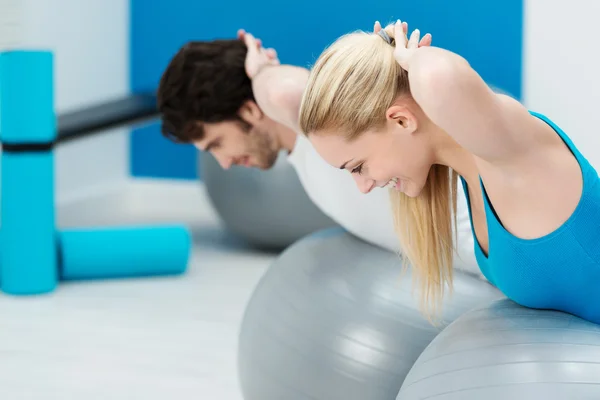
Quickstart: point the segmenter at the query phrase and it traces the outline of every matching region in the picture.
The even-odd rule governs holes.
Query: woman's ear
[[[386,114],[386,118],[389,123],[398,128],[400,128],[403,133],[407,133],[412,134],[417,130],[417,121],[415,116],[406,106],[398,105],[393,105],[387,109]]]

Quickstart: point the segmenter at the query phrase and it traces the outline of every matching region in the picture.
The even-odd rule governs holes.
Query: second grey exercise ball
[[[287,162],[285,153],[281,152],[274,166],[268,170],[262,170],[237,166],[224,170],[210,153],[201,154],[199,164],[201,179],[205,185],[209,199],[227,229],[253,246],[267,249],[278,250],[282,249],[308,234],[327,227],[338,226],[335,222],[325,215],[308,197],[292,165]]]
[[[600,399],[600,326],[566,313],[526,308],[506,299],[472,311],[461,316],[435,338],[419,358],[410,372],[396,400],[434,399],[439,400],[511,400],[522,399],[567,400]]]

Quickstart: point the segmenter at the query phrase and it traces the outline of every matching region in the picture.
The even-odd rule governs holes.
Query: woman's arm
[[[519,102],[507,96],[494,93],[465,59],[454,53],[443,49],[432,47],[410,48],[411,43],[399,41],[396,45],[396,57],[401,65],[408,73],[412,96],[433,122],[448,133],[462,146],[481,158],[491,162],[503,162],[520,156],[534,147],[536,139],[535,135],[527,135],[529,128],[534,126],[534,119]]]

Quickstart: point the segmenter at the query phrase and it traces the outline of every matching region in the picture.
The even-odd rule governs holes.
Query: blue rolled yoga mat
[[[53,53],[41,51],[8,51],[0,54],[0,137],[2,144],[0,185],[2,193],[0,210],[2,217],[0,263],[0,283],[3,291],[10,294],[40,294],[54,290],[58,282],[54,205],[54,157],[52,151],[52,144],[56,136],[56,121],[53,102]]]
[[[54,158],[52,152],[28,153],[17,153],[3,152],[1,156],[1,189],[2,193],[0,210],[2,221],[0,233],[2,246],[0,253],[0,279],[2,290],[9,294],[21,295],[46,293],[55,289],[58,282],[54,203],[54,189],[53,184]]]
[[[0,53],[0,111],[1,139],[3,143],[29,144],[52,143],[56,138],[56,117],[54,107],[53,56],[52,52],[46,51],[14,50]]]
[[[182,274],[186,270],[190,256],[191,246],[191,235],[185,226],[177,225],[164,226],[81,228],[59,231],[61,268],[61,279],[67,280],[119,278],[149,276]]]

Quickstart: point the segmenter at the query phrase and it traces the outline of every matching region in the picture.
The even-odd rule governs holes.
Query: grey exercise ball
[[[210,153],[203,153],[200,157],[200,174],[210,200],[227,229],[250,244],[258,247],[278,250],[286,247],[307,234],[327,227],[338,226],[335,222],[325,215],[308,197],[293,167],[287,162],[285,153],[281,152],[274,166],[268,170],[235,166],[225,171]]]
[[[288,247],[270,267],[257,286],[248,304],[241,327],[238,352],[238,375],[245,400],[283,399],[288,400],[394,400],[406,375],[417,358],[444,325],[435,328],[418,311],[418,303],[412,292],[410,271],[403,269],[399,255],[365,243],[337,227],[313,234]],[[494,287],[478,278],[457,273],[455,292],[445,303],[443,315],[448,323],[468,310],[502,296]]]
[[[397,398],[399,400],[427,399],[444,400],[498,400],[531,399],[558,400],[600,399],[600,326],[565,313],[524,308],[509,300],[493,301],[489,306],[473,310],[460,317],[448,327],[427,347],[410,372]]]

